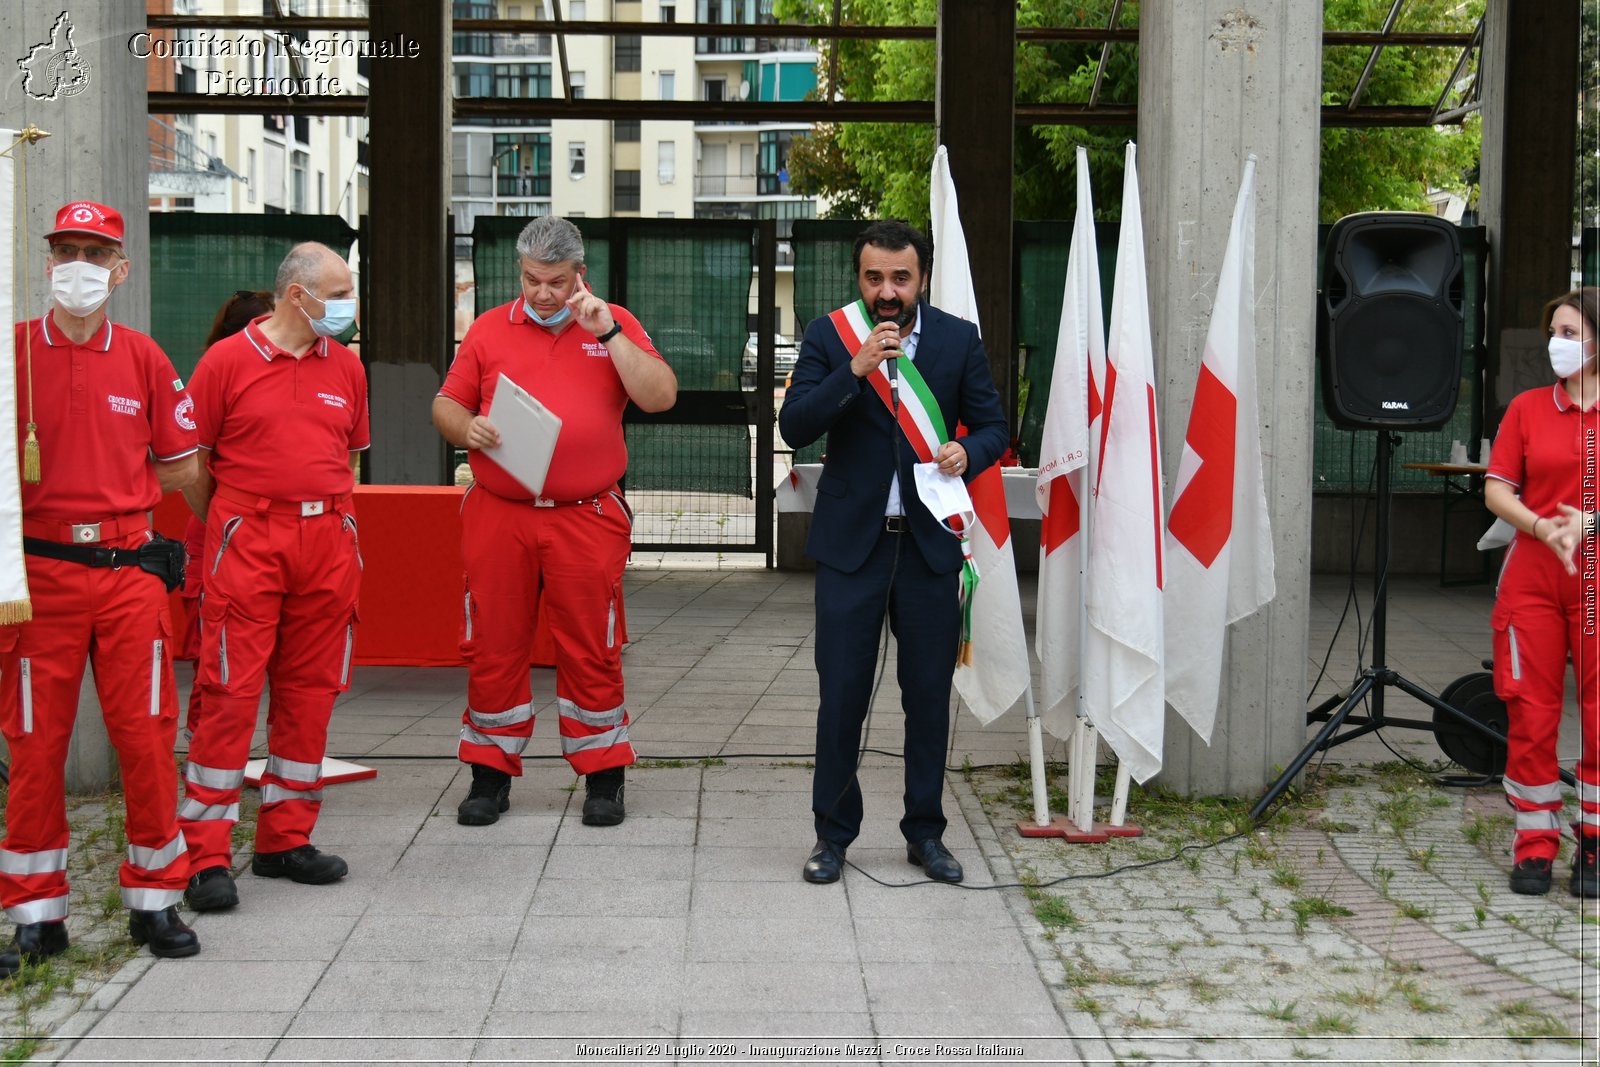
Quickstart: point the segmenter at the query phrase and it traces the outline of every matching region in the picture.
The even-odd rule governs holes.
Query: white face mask
[[[100,309],[109,297],[111,270],[81,259],[54,265],[51,272],[52,296],[63,309],[76,316],[85,317]]]
[[[1585,344],[1575,339],[1559,337],[1551,337],[1548,344],[1548,353],[1552,369],[1559,378],[1565,379],[1579,372],[1591,360],[1585,356]]]

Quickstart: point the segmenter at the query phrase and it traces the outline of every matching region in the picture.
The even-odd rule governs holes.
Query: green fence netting
[[[752,439],[739,382],[751,285],[754,224],[745,220],[572,219],[584,236],[587,280],[596,293],[631,310],[677,374],[681,404],[665,418],[643,421],[631,413],[624,427],[630,459],[626,481],[629,494],[650,492],[692,495],[652,501],[651,514],[662,518],[673,543],[735,544],[733,516],[745,510],[725,500],[690,498],[694,496],[753,498]],[[479,216],[472,231],[477,313],[515,299],[520,291],[515,241],[527,219]],[[694,516],[710,516],[701,534],[683,535]],[[690,421],[711,412],[736,412],[712,422]],[[650,541],[651,533],[644,530],[635,541]]]
[[[1586,228],[1581,231],[1580,244],[1581,284],[1586,287],[1600,285],[1600,229]]]
[[[190,377],[219,307],[238,290],[271,290],[279,264],[293,245],[303,241],[320,241],[346,257],[359,233],[338,216],[154,212],[150,213],[151,333],[184,378]]]
[[[1018,222],[1013,233],[1015,337],[1021,361],[1019,369],[1019,451],[1023,464],[1036,466],[1050,389],[1073,223],[1062,221]],[[1096,247],[1100,273],[1104,321],[1110,322],[1111,282],[1114,277],[1119,228],[1117,223],[1096,223]]]

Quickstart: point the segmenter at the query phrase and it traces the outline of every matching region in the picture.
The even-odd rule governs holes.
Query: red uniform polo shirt
[[[21,485],[22,508],[25,516],[69,522],[96,522],[112,516],[153,509],[163,496],[152,460],[165,462],[180,459],[197,450],[192,399],[167,356],[150,337],[107,319],[85,345],[76,344],[53,323],[53,310],[46,317],[15,325],[18,453],[20,457],[29,418],[29,375],[26,354],[31,345],[32,416],[37,425],[41,471],[41,483]]]
[[[1516,488],[1523,504],[1539,515],[1555,515],[1558,502],[1577,508],[1585,507],[1580,496],[1584,468],[1589,468],[1593,492],[1594,466],[1600,445],[1600,407],[1583,413],[1560,382],[1549,388],[1530,389],[1512,398],[1493,444],[1487,476],[1507,482]]]
[[[575,322],[555,335],[528,318],[521,297],[481,315],[466,333],[439,394],[476,414],[490,415],[494,390],[501,373],[532,394],[563,421],[542,494],[552,500],[575,500],[593,496],[616,483],[626,470],[627,458],[621,419],[628,397],[606,347]],[[475,481],[504,499],[529,500],[532,494],[491,459],[475,449],[468,454]],[[614,320],[633,343],[650,355],[662,359],[637,319],[619,305],[608,304]]]
[[[247,493],[288,501],[332,497],[352,491],[354,481],[348,453],[364,450],[370,445],[366,377],[358,355],[329,338],[320,338],[307,355],[298,359],[269,341],[260,328],[264,316],[214,345],[201,358],[192,378],[199,446],[211,451],[210,468],[218,484]]]

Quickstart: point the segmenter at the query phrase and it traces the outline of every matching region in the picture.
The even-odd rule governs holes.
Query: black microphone
[[[898,386],[897,355],[890,355],[885,358],[886,370],[890,388],[891,406],[897,417],[898,411]],[[898,353],[899,348],[891,350]]]

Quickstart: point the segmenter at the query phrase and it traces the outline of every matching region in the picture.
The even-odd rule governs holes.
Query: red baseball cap
[[[113,208],[90,201],[75,201],[64,206],[57,212],[54,229],[44,235],[47,241],[63,234],[76,233],[96,236],[121,244],[124,236],[124,221],[122,215]]]

